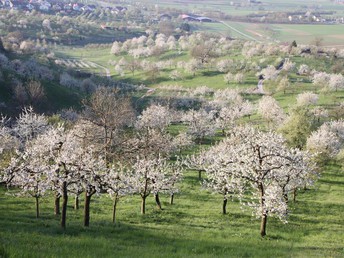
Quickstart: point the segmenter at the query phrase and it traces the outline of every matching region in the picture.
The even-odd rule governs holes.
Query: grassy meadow
[[[344,257],[343,234],[344,228],[343,209],[344,201],[342,197],[344,193],[343,170],[335,163],[327,166],[315,186],[299,194],[296,203],[292,203],[289,221],[286,225],[275,219],[268,219],[267,237],[263,239],[259,236],[259,220],[251,216],[250,211],[241,210],[237,201],[229,202],[227,215],[221,215],[222,199],[220,195],[211,194],[201,189],[198,173],[187,170],[180,192],[176,197],[174,206],[168,205],[168,196],[162,196],[163,211],[157,210],[152,196],[148,199],[146,215],[141,216],[140,211],[140,196],[126,197],[120,200],[118,207],[118,218],[116,226],[111,223],[111,201],[105,196],[95,197],[91,203],[91,224],[89,228],[82,227],[82,207],[78,210],[73,210],[71,197],[67,213],[67,227],[65,231],[60,228],[58,218],[53,215],[53,196],[42,198],[41,205],[41,218],[35,219],[34,199],[12,197],[5,194],[5,188],[0,188],[0,257],[168,257]]]
[[[225,21],[225,23],[239,31],[262,42],[285,42],[289,43],[294,40],[300,44],[314,44],[316,38],[321,38],[323,46],[344,48],[344,33],[343,35],[344,28],[344,24],[333,24],[329,25],[321,24],[310,24],[306,25],[296,24],[273,24],[249,23],[229,21]],[[247,39],[247,37],[231,29],[220,23],[205,23],[196,25],[197,31],[207,31],[223,35],[241,39]]]
[[[59,225],[59,217],[54,215],[54,199],[51,192],[40,200],[40,218],[35,217],[35,198],[14,197],[16,189],[8,190],[0,184],[0,258],[35,257],[170,257],[331,257],[335,258],[344,257],[344,165],[331,161],[321,169],[319,179],[312,188],[300,190],[296,202],[290,201],[290,211],[288,223],[284,224],[277,219],[268,217],[267,236],[262,238],[259,232],[260,220],[252,216],[250,209],[243,209],[237,199],[228,202],[226,215],[222,214],[222,196],[204,190],[197,171],[184,170],[184,179],[179,186],[180,192],[176,194],[174,205],[169,205],[169,195],[160,194],[163,210],[158,209],[152,196],[148,196],[145,215],[140,214],[140,196],[134,195],[121,198],[117,207],[117,224],[112,223],[112,200],[104,194],[92,197],[90,227],[82,227],[83,211],[83,196],[81,196],[80,209],[75,210],[73,206],[73,196],[69,196],[69,203],[67,213],[67,227],[64,231]],[[158,89],[144,101],[148,101],[152,98],[174,93],[168,92],[166,88],[176,86],[191,88],[206,86],[212,89],[235,89],[248,90],[256,88],[258,79],[255,71],[245,71],[245,81],[240,84],[233,82],[227,83],[223,80],[225,74],[212,67],[199,70],[193,75],[179,68],[183,78],[173,81],[169,76],[174,69],[166,68],[160,71],[156,79],[152,81],[144,71],[140,70],[134,72],[124,71],[124,76],[120,76],[110,62],[118,62],[121,58],[133,59],[126,54],[115,56],[110,54],[110,44],[98,48],[70,47],[59,46],[55,51],[56,59],[90,62],[109,69],[112,79]],[[269,25],[228,22],[228,24],[249,35],[263,41],[291,41],[295,39],[298,43],[308,43],[318,36],[324,38],[324,44],[340,45],[343,26],[337,25],[326,26],[322,25]],[[284,92],[276,90],[276,82],[264,84],[264,89],[268,95],[272,95],[286,112],[295,104],[297,94],[307,91],[314,91],[319,94],[318,106],[330,110],[334,105],[344,100],[344,91],[330,92],[321,92],[311,82],[309,76],[296,75],[296,69],[288,75],[292,86]],[[74,105],[84,96],[73,94],[72,90],[47,82],[46,88],[49,99],[56,97],[56,109]],[[333,58],[291,56],[291,61],[296,63],[296,68],[305,63],[312,69],[332,73]],[[159,5],[176,7],[183,3],[191,10],[197,4],[198,8],[222,9],[223,5],[228,5],[227,1],[218,1],[209,5],[210,1],[159,1]],[[175,62],[190,60],[190,52],[169,51],[159,56],[144,58],[152,62],[166,61],[170,59]],[[197,25],[199,29],[234,36],[229,28],[219,23]],[[253,56],[252,60],[263,67],[280,62],[279,56]],[[102,67],[85,66],[75,68],[89,73],[104,74]],[[218,57],[216,61],[226,58],[238,61],[244,60],[240,50],[225,57]],[[256,104],[263,95],[257,94],[243,93],[243,97]],[[262,118],[256,114],[249,118],[253,124],[264,126]],[[173,135],[185,128],[181,125],[172,125],[169,130]],[[208,143],[222,138],[219,131],[213,139],[206,139]],[[287,6],[299,6],[299,2],[293,0]],[[244,14],[253,11],[239,9],[238,13]],[[325,0],[317,0],[313,3],[325,4]],[[226,6],[226,11],[230,12],[233,7]],[[157,3],[157,1],[146,0],[150,3]],[[274,1],[268,1],[272,6]]]
[[[158,210],[152,196],[148,198],[146,214],[140,215],[140,197],[136,195],[122,198],[117,209],[117,225],[112,224],[112,201],[105,195],[91,197],[91,223],[89,228],[82,227],[83,209],[82,201],[79,210],[73,210],[73,197],[69,197],[69,204],[67,214],[67,230],[62,230],[59,225],[59,218],[53,215],[53,196],[44,197],[41,201],[41,218],[35,219],[34,198],[18,198],[8,195],[4,187],[0,188],[0,257],[186,257],[344,257],[344,237],[343,200],[344,188],[343,167],[333,162],[322,169],[321,177],[312,188],[300,191],[295,204],[291,200],[289,221],[286,225],[273,218],[268,218],[267,237],[261,238],[259,232],[260,221],[251,215],[251,210],[241,209],[237,200],[230,201],[227,208],[228,214],[222,215],[222,196],[205,191],[202,187],[196,171],[186,170],[183,181],[180,185],[180,193],[176,195],[174,205],[169,204],[169,196],[161,195],[163,210]],[[124,56],[109,55],[110,47],[97,49],[66,48],[57,53],[57,57],[90,61],[109,68],[113,78],[136,83],[146,83],[150,87],[159,87],[165,85],[179,85],[190,88],[205,85],[213,89],[236,88],[251,88],[256,86],[257,78],[253,73],[248,73],[243,84],[226,84],[223,79],[224,74],[206,70],[198,71],[194,77],[190,75],[181,80],[173,82],[168,78],[169,70],[163,70],[156,82],[149,82],[144,72],[138,71],[133,75],[128,71],[123,78],[115,74],[114,69],[108,64],[109,60],[117,61]],[[296,102],[296,95],[304,91],[315,90],[310,81],[294,74],[291,75],[292,87],[285,92],[274,92],[274,96],[285,110]],[[318,105],[330,108],[334,103],[344,100],[344,91],[328,93],[320,93]],[[330,65],[326,58],[310,59],[295,57],[292,61],[299,65],[305,62],[319,70]],[[171,51],[159,57],[150,57],[151,61],[165,60],[167,56],[174,56]],[[256,103],[261,96],[255,95],[245,95],[244,97]],[[175,57],[175,60],[188,60],[188,53]],[[172,133],[181,129],[177,126],[170,127]],[[275,88],[266,84],[266,90],[273,92]],[[252,118],[257,124],[262,122],[258,116]],[[240,54],[232,57],[240,59]],[[219,132],[216,138],[220,138]]]

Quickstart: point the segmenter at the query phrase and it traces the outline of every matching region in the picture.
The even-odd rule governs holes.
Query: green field
[[[300,2],[295,0],[291,1],[272,0],[262,1],[263,5],[241,6],[231,6],[229,1],[212,1],[208,0],[198,1],[193,0],[183,1],[163,1],[145,0],[144,2],[158,7],[171,8],[175,8],[185,13],[191,12],[195,13],[214,12],[222,12],[231,16],[244,16],[250,14],[265,14],[271,12],[283,12],[304,11],[305,13],[310,10],[315,11],[329,11],[334,12],[333,17],[344,17],[344,4],[336,4],[332,1],[327,0],[305,1]],[[337,46],[344,47],[343,41],[344,24],[330,25],[319,24],[305,25],[274,24],[262,23],[255,24],[229,21],[224,21],[241,32],[255,38],[260,41],[269,42],[273,41],[286,42],[290,42],[294,39],[303,44],[309,44],[314,42],[315,38],[319,37],[323,38],[323,45],[328,46]],[[248,39],[248,38],[218,23],[210,24],[205,23],[201,24],[195,23],[191,23],[198,30],[208,31],[218,33],[227,36],[229,35],[236,38]],[[235,3],[248,3],[245,1],[232,1]],[[324,17],[328,17],[326,14]]]
[[[276,39],[283,42],[289,42],[293,39],[300,43],[309,44],[315,41],[313,40],[318,37],[323,39],[323,46],[338,46],[342,48],[344,47],[344,24],[340,25],[284,25],[279,24],[277,25],[271,25],[272,29],[277,34],[273,37]]]
[[[317,7],[325,9],[331,11],[336,11],[337,14],[342,14],[344,11],[344,6],[336,4],[331,1],[327,0],[303,1],[302,2],[295,0],[290,1],[274,0],[266,0],[261,1],[263,5],[239,6],[232,6],[229,1],[193,0],[163,0],[159,1],[153,0],[143,0],[140,2],[147,4],[155,5],[159,7],[170,8],[174,8],[182,10],[185,12],[196,11],[200,12],[205,11],[220,11],[230,15],[237,16],[247,15],[247,14],[260,11],[262,10],[267,11],[294,11],[306,7],[312,8]],[[241,4],[242,3],[246,5],[247,1],[240,1],[234,0],[233,3]]]
[[[322,38],[322,46],[335,46],[340,48],[344,48],[344,24],[329,25],[315,24],[310,25],[292,24],[270,24],[249,23],[225,21],[225,23],[232,27],[249,36],[254,38],[259,41],[266,42],[286,42],[290,43],[294,40],[301,44],[314,44],[315,38]],[[220,23],[211,23],[207,24],[196,25],[199,31],[208,31],[225,35],[229,35],[235,38],[251,39],[227,27]]]
[[[67,228],[64,232],[59,226],[58,218],[53,216],[53,197],[46,197],[41,202],[41,218],[35,219],[34,199],[18,198],[5,195],[5,190],[0,187],[0,257],[167,257],[332,257],[343,257],[344,253],[343,236],[344,228],[343,205],[344,184],[343,175],[339,166],[332,164],[326,168],[320,179],[313,188],[299,193],[297,204],[292,204],[291,213],[288,225],[273,219],[268,220],[268,236],[262,240],[259,234],[259,220],[255,220],[248,211],[242,211],[236,201],[228,203],[228,215],[221,215],[221,196],[211,194],[201,189],[196,172],[188,171],[185,175],[185,179],[173,206],[169,205],[167,196],[162,197],[164,211],[157,210],[152,197],[148,200],[146,216],[140,215],[140,196],[134,196],[121,199],[118,209],[118,222],[115,227],[111,222],[111,201],[105,196],[95,197],[91,204],[91,227],[82,228],[82,210],[72,210],[72,199],[68,208]]]

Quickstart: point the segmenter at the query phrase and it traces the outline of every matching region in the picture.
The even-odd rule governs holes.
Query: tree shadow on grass
[[[202,71],[202,76],[211,77],[216,76],[220,74],[224,74],[222,72],[216,71]]]
[[[78,226],[70,225],[68,229],[64,231],[56,228],[50,228],[43,230],[26,229],[16,233],[30,234],[34,234],[38,241],[43,241],[47,244],[39,249],[36,247],[30,247],[31,255],[35,255],[36,252],[40,251],[42,255],[51,256],[62,254],[72,256],[76,254],[79,257],[86,255],[92,257],[96,255],[99,257],[114,255],[119,256],[120,254],[133,257],[148,257],[149,253],[154,258],[157,253],[159,257],[167,257],[176,256],[181,257],[187,255],[203,255],[207,257],[230,257],[254,256],[261,251],[267,256],[268,252],[262,248],[261,240],[257,233],[257,238],[244,240],[244,236],[233,237],[235,230],[231,231],[233,236],[229,237],[226,233],[223,238],[215,240],[203,236],[202,231],[217,229],[217,226],[201,225],[192,223],[179,225],[180,229],[188,227],[188,230],[181,230],[166,234],[166,229],[153,227],[146,225],[138,226],[121,223],[119,226],[115,227],[110,223],[97,223],[89,228],[81,228]],[[283,244],[275,246],[273,254],[281,256],[286,250]],[[280,235],[271,235],[262,242],[267,242],[285,240]],[[27,247],[24,243],[19,242],[18,246],[24,254]],[[52,246],[51,242],[57,240],[57,246]],[[195,230],[194,235],[187,232],[193,229]]]
[[[328,184],[331,185],[344,186],[344,181],[338,181],[323,179],[318,180],[322,183]]]
[[[186,53],[176,54],[178,53],[167,53],[169,54],[165,54],[159,57],[159,61],[160,59],[161,61],[173,59],[181,57],[186,56]]]

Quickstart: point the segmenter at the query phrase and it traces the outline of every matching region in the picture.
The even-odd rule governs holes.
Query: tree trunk
[[[87,191],[85,191],[85,195],[84,212],[84,226],[87,227],[89,226],[90,216],[90,207],[91,195],[89,195],[88,196]]]
[[[224,197],[223,202],[223,214],[226,214],[226,209],[227,201],[228,201],[226,197]]]
[[[65,229],[66,227],[66,215],[67,207],[68,197],[67,186],[67,182],[63,182],[63,186],[62,184],[63,190],[63,194],[62,198],[63,196],[62,210],[61,223],[61,227]]]
[[[162,210],[162,208],[161,203],[159,197],[159,193],[156,193],[155,196],[155,200],[157,205],[160,210]]]
[[[39,197],[36,196],[35,198],[36,206],[36,218],[39,218]]]
[[[145,214],[145,210],[146,200],[146,196],[144,196],[142,197],[141,210],[141,214]]]
[[[283,194],[283,197],[286,203],[287,204],[288,204],[289,198],[288,197],[288,193],[284,193],[286,194]]]
[[[58,195],[55,195],[54,208],[54,215],[59,215],[60,213],[60,198],[62,198]]]
[[[259,183],[258,187],[260,192],[260,196],[261,212],[261,220],[260,231],[261,237],[264,237],[266,234],[267,215],[264,208],[264,197],[265,199],[264,192],[264,188],[262,184],[263,183]]]
[[[199,175],[199,180],[203,179],[202,178],[202,170],[199,170],[199,174],[198,177]]]
[[[77,210],[79,209],[79,196],[77,195],[75,196],[74,205],[74,209]]]
[[[170,196],[170,205],[173,205],[174,201],[174,194],[173,192]]]
[[[261,221],[260,231],[261,237],[264,237],[266,234],[266,230],[267,218],[267,214],[262,214]]]
[[[116,224],[116,210],[117,204],[119,199],[117,193],[116,195],[113,206],[113,223]]]

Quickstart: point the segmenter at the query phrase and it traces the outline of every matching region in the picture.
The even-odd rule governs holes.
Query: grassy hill
[[[262,240],[259,234],[259,221],[252,218],[249,211],[242,211],[237,202],[229,202],[228,215],[221,215],[221,205],[222,199],[220,195],[212,195],[201,189],[197,172],[187,171],[179,193],[176,197],[174,206],[169,205],[167,196],[162,196],[163,212],[157,209],[151,196],[148,201],[146,215],[140,215],[140,196],[134,196],[121,199],[118,208],[118,225],[111,224],[111,200],[104,196],[96,197],[91,204],[91,228],[82,228],[82,210],[72,210],[72,199],[69,204],[67,230],[60,230],[58,219],[53,214],[53,196],[42,199],[42,215],[40,219],[35,219],[34,198],[16,198],[5,195],[5,189],[0,188],[0,257],[167,257],[333,257],[343,257],[343,233],[344,229],[343,210],[343,172],[339,166],[333,163],[327,166],[314,188],[303,191],[297,198],[297,202],[291,204],[291,212],[288,225],[273,219],[268,220],[268,236]]]

